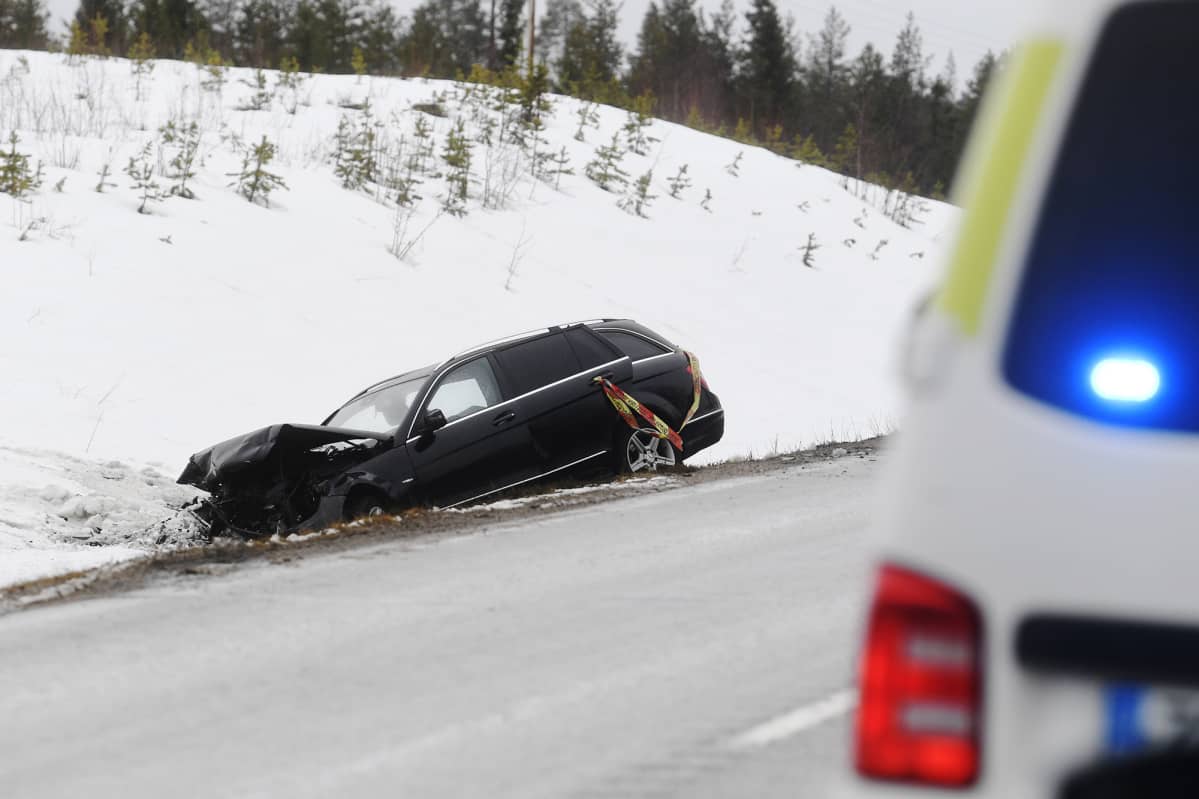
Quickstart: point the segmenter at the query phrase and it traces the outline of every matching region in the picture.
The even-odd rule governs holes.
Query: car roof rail
[[[613,322],[620,320],[608,318],[597,318],[565,323],[536,329],[486,342],[462,351],[448,358],[440,364],[438,368],[465,357],[500,345],[519,342],[524,339],[551,332],[589,324]]]
[[[471,347],[458,353],[443,361],[442,366],[451,362],[472,354],[503,344],[516,342],[526,338],[550,332],[554,328],[544,327],[497,339]]]

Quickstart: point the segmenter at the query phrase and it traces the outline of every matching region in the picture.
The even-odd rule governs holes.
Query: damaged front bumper
[[[389,436],[372,432],[306,425],[282,424],[260,429],[220,443],[193,455],[177,481],[206,490],[211,496],[195,513],[213,535],[232,533],[246,538],[330,525],[342,520],[345,497],[337,478],[348,469],[373,457],[392,442]]]

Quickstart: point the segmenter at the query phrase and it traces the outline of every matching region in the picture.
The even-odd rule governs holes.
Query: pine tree
[[[9,148],[8,152],[0,151],[0,193],[5,193],[19,199],[24,197],[40,188],[42,181],[42,169],[40,161],[36,169],[31,166],[29,155],[18,152],[17,147],[20,140],[16,132],[12,131],[9,138]]]
[[[804,266],[811,268],[815,268],[814,253],[822,247],[816,241],[815,234],[810,232],[807,242],[803,247],[803,252],[802,261]]]
[[[368,100],[359,113],[357,121],[352,121],[346,116],[342,117],[335,135],[334,172],[345,189],[360,190],[370,183],[377,183],[379,178],[378,126]]]
[[[560,57],[555,64],[560,87],[575,86],[574,94],[588,99],[611,100],[609,88],[619,77],[624,55],[618,36],[618,6],[611,0],[594,0],[582,18],[575,20],[565,34]]]
[[[154,180],[154,166],[151,160],[153,142],[146,142],[138,158],[130,157],[124,173],[133,181],[131,187],[140,195],[140,204],[137,210],[141,214],[148,214],[147,205],[153,201],[157,201],[161,199],[160,185]]]
[[[197,122],[193,121],[185,125],[178,125],[170,119],[159,131],[163,147],[174,151],[169,163],[169,170],[166,175],[172,182],[167,195],[190,199],[195,199],[195,195],[188,183],[195,177],[194,166],[199,151],[200,139],[200,130]]]
[[[627,183],[628,174],[619,166],[625,152],[619,146],[619,133],[614,133],[610,144],[598,147],[595,152],[595,157],[585,167],[585,174],[601,188],[607,191],[613,191],[614,187],[621,186]]]
[[[105,52],[125,52],[128,34],[129,21],[121,0],[81,0],[71,23],[71,47],[70,51],[73,55],[98,54]],[[89,35],[98,31],[97,19],[103,19],[102,34],[97,41],[88,42]]]
[[[725,166],[725,171],[733,177],[739,177],[740,164],[744,154],[743,152],[738,152],[736,156],[732,162]]]
[[[207,33],[209,25],[195,0],[138,0],[131,10],[134,35],[146,32],[157,47],[160,54],[168,58],[178,58],[183,55],[188,43],[199,42],[205,54],[211,49]]]
[[[710,204],[713,198],[710,188],[705,188],[705,195],[700,204],[704,211],[711,212]]]
[[[826,159],[816,142],[813,135],[809,135],[805,138],[797,133],[792,148],[791,157],[802,164],[806,165],[821,166],[826,166]]]
[[[155,50],[148,33],[143,31],[138,37],[129,50],[130,67],[135,81],[135,97],[140,100],[142,96],[142,84],[153,72],[155,65],[153,61]]]
[[[524,27],[521,18],[523,0],[501,0],[500,13],[499,44],[497,52],[498,66],[502,68],[515,65],[521,53]]]
[[[236,190],[251,203],[260,202],[269,208],[269,194],[278,189],[288,188],[281,176],[270,172],[265,169],[276,156],[276,147],[264,135],[259,143],[248,150],[244,156],[241,171],[228,174],[236,179],[229,186],[236,186]]]
[[[649,193],[652,181],[653,172],[650,170],[639,177],[634,183],[629,193],[618,205],[621,209],[640,217],[647,217],[646,211],[656,196]]]
[[[850,28],[836,7],[830,7],[821,30],[809,39],[808,53],[804,74],[809,94],[811,111],[807,118],[817,140],[825,146],[831,145],[833,138],[845,125],[843,110],[848,89],[848,77],[849,71],[846,58]]]
[[[299,73],[299,61],[293,56],[287,56],[280,60],[279,69],[276,80],[275,91],[280,97],[285,111],[293,116],[297,111],[300,101],[300,90],[306,78]]]
[[[856,126],[850,123],[846,127],[837,141],[833,156],[833,167],[843,175],[861,180],[862,175],[862,166],[860,138]]]
[[[574,135],[574,139],[581,142],[585,141],[584,130],[587,126],[599,128],[599,119],[596,109],[596,103],[583,101],[579,106],[576,112],[578,120],[578,126]]]
[[[550,171],[554,178],[554,185],[555,189],[559,189],[562,175],[574,174],[573,169],[569,167],[570,160],[565,146],[563,146],[557,155],[550,159],[553,165]]]
[[[201,81],[201,88],[219,95],[222,91],[227,79],[228,65],[217,50],[209,50],[205,56],[205,64],[203,68],[204,77]]]
[[[776,153],[782,154],[785,149],[783,142],[783,127],[780,123],[766,127],[764,144],[766,148]]]
[[[692,184],[688,176],[688,164],[683,164],[679,168],[675,176],[668,179],[669,193],[672,198],[679,199],[682,192]]]
[[[99,177],[98,182],[94,188],[97,193],[103,193],[105,188],[111,187],[115,188],[116,184],[107,181],[111,174],[110,169],[110,164],[107,160],[102,166],[101,171],[97,173]]]
[[[261,69],[256,69],[253,74],[253,80],[241,80],[243,84],[249,86],[253,91],[248,100],[238,106],[239,110],[248,111],[258,111],[270,108],[273,95],[269,88],[266,73]]]
[[[773,0],[751,0],[751,8],[745,15],[748,25],[747,39],[740,56],[739,75],[741,93],[748,108],[751,129],[756,131],[785,117],[795,84],[797,68],[794,51],[786,29]]]
[[[285,4],[283,0],[245,0],[241,5],[234,24],[233,40],[236,59],[239,64],[256,68],[270,68],[278,63],[280,70],[287,71],[281,59],[294,63],[293,74],[299,71],[300,65],[294,55],[283,56],[285,41],[295,23],[290,6]]]
[[[410,171],[415,173],[426,174],[429,169],[429,159],[433,156],[434,144],[432,126],[422,113],[415,116],[413,135],[415,146],[409,159]]]
[[[646,92],[633,100],[633,106],[629,112],[623,129],[629,151],[639,155],[646,155],[650,144],[659,140],[648,136],[646,132],[653,122],[652,114],[655,102],[652,93]]]
[[[544,63],[555,68],[562,57],[567,32],[586,18],[581,0],[548,0],[539,16],[535,40],[535,55],[537,63]],[[555,79],[560,81],[560,76],[554,75]]]
[[[45,49],[50,43],[48,27],[50,15],[42,0],[0,0],[0,48],[27,49]]]
[[[470,142],[465,129],[465,122],[460,120],[448,134],[441,158],[449,168],[446,174],[447,193],[443,201],[443,209],[450,214],[461,217],[466,214],[472,155]]]

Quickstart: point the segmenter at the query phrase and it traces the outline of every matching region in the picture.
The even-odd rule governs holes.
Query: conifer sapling
[[[815,234],[810,232],[807,242],[803,247],[803,265],[810,268],[815,268],[814,253],[822,247],[816,241]]]
[[[628,195],[618,204],[621,209],[640,217],[647,218],[647,210],[656,196],[649,193],[651,186],[653,172],[650,170],[639,177],[634,183]]]
[[[161,199],[160,185],[154,180],[154,167],[151,161],[151,155],[153,147],[152,142],[147,142],[138,157],[130,157],[124,173],[133,181],[131,187],[139,194],[140,204],[137,210],[141,214],[148,214],[147,204]]]
[[[598,147],[595,152],[595,156],[585,167],[585,174],[601,188],[607,191],[612,191],[613,187],[626,185],[628,174],[619,166],[624,154],[619,144],[619,133],[614,133],[610,144]]]
[[[0,193],[5,193],[19,199],[37,190],[42,184],[42,166],[40,161],[35,169],[31,166],[29,155],[18,152],[17,147],[20,140],[16,132],[12,131],[9,138],[9,151],[0,151]]]
[[[148,78],[156,66],[152,60],[155,54],[154,46],[147,31],[143,31],[138,37],[128,51],[128,57],[130,61],[130,66],[135,82],[135,96],[137,100],[142,100],[142,84],[144,79]]]
[[[684,164],[680,166],[676,175],[668,179],[669,193],[672,198],[677,199],[681,199],[681,193],[692,184],[688,176],[688,165]]]
[[[229,186],[236,186],[237,191],[251,203],[260,202],[269,208],[269,195],[277,189],[287,189],[286,183],[279,175],[269,172],[266,168],[276,155],[276,147],[264,135],[259,143],[246,152],[243,158],[243,164],[240,172],[228,174],[236,179]]]
[[[456,216],[463,216],[466,212],[466,203],[468,196],[471,161],[471,144],[466,132],[464,121],[460,120],[449,133],[442,154],[442,159],[448,167],[446,175],[447,193],[443,201],[443,207],[446,212]]]

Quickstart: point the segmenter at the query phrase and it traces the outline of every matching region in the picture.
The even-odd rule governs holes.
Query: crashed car
[[[721,440],[724,427],[723,408],[700,374],[696,358],[635,321],[605,319],[547,328],[475,347],[434,366],[408,372],[373,385],[352,398],[318,425],[278,424],[215,445],[192,456],[178,482],[199,487],[211,495],[196,512],[212,532],[252,536],[323,527],[333,523],[425,505],[449,507],[475,501],[524,484],[600,467],[619,473],[654,471],[677,464]]]

